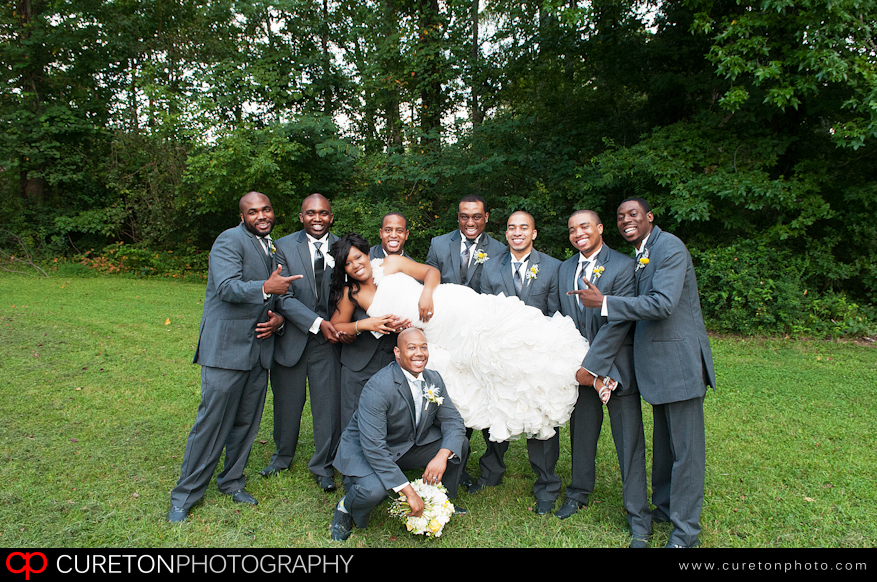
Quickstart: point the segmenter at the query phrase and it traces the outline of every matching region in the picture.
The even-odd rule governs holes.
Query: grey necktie
[[[467,238],[464,242],[465,248],[462,252],[460,258],[461,261],[460,266],[461,280],[461,284],[465,284],[467,280],[468,271],[470,256],[470,248],[474,243],[475,241]]]
[[[513,261],[514,271],[513,279],[515,288],[517,294],[520,295],[522,288],[522,279],[520,273],[520,267],[522,262],[517,261]]]
[[[323,315],[320,308],[324,302],[321,296],[322,283],[325,266],[325,260],[323,254],[320,250],[321,242],[314,242],[315,249],[314,260],[314,269],[315,291],[317,302],[317,311],[318,315]]]
[[[587,270],[590,261],[584,261],[580,263],[580,273],[578,279],[578,289],[581,290],[588,288],[585,283]],[[584,308],[582,303],[580,297],[577,297],[577,301],[579,309],[583,309]]]

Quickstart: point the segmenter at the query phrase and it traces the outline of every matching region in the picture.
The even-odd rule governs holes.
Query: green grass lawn
[[[165,523],[170,490],[176,483],[186,439],[200,399],[200,369],[192,362],[204,296],[204,283],[77,276],[41,278],[0,274],[0,547],[294,547],[624,547],[628,543],[619,474],[606,418],[598,454],[598,481],[590,506],[566,521],[532,513],[532,479],[524,441],[513,442],[507,457],[509,469],[502,485],[472,496],[462,493],[457,500],[470,514],[453,519],[439,540],[414,538],[379,505],[367,530],[356,530],[344,546],[329,540],[328,528],[340,491],[325,495],[311,479],[306,466],[313,449],[309,413],[303,425],[298,455],[290,471],[266,480],[257,475],[273,452],[270,390],[261,429],[248,464],[248,489],[261,502],[255,507],[235,505],[212,485],[181,527]],[[874,547],[877,540],[877,471],[874,387],[877,383],[877,349],[852,343],[713,337],[712,341],[719,390],[706,396],[707,468],[701,539],[703,547]],[[564,432],[558,472],[567,484],[570,466],[568,435]],[[657,526],[651,546],[663,547],[670,532],[667,525]],[[477,459],[485,447],[476,432],[470,469],[477,475]],[[651,408],[645,404],[647,440],[651,437]]]

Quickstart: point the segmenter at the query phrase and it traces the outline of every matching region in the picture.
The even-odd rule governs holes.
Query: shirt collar
[[[640,254],[644,251],[645,248],[652,231],[650,231],[643,240],[640,246],[635,253]]]
[[[315,242],[326,243],[328,238],[328,231],[327,233],[323,235],[324,236],[318,239],[317,239],[313,237],[309,234],[307,232],[306,234],[308,241],[312,244]]]
[[[528,263],[532,253],[528,253],[528,254],[523,257],[523,258],[519,260],[514,257],[514,255],[510,255],[512,265],[514,269],[514,263],[516,263],[517,262],[521,264],[518,266]]]
[[[580,252],[579,255],[579,262],[581,263],[585,262],[589,262],[595,259],[599,254],[602,249],[602,243],[590,256],[586,257]]]
[[[415,383],[420,379],[422,379],[418,376],[415,376],[400,366],[400,368],[405,376],[409,383]]]
[[[475,238],[473,242],[473,245],[477,245],[484,234],[483,232],[476,237]],[[467,238],[460,230],[461,237],[461,241],[464,243],[466,242]]]

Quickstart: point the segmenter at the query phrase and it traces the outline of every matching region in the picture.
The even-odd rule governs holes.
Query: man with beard
[[[241,224],[218,235],[210,253],[208,279],[198,345],[193,362],[202,365],[202,393],[196,419],[187,440],[179,481],[171,493],[171,506],[167,518],[172,523],[185,521],[191,506],[203,496],[224,449],[226,462],[216,481],[220,491],[231,496],[234,502],[256,505],[257,501],[245,490],[244,469],[261,420],[274,347],[275,334],[284,323],[283,317],[273,312],[276,296],[285,294],[291,282],[302,276],[282,276],[280,267],[276,268],[270,236],[275,220],[270,200],[262,193],[250,192],[241,198],[239,204]]]

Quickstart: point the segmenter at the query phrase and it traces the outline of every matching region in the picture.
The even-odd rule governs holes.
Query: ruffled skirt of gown
[[[450,397],[468,427],[475,429],[489,428],[491,441],[505,441],[521,437],[547,439],[569,420],[578,395],[578,386],[575,375],[588,349],[587,340],[580,335],[571,318],[558,314],[546,318],[539,309],[525,305],[519,298],[479,294],[464,285],[441,284],[433,294],[435,316],[426,324],[419,320],[418,303],[422,290],[422,284],[405,274],[398,273],[381,278],[374,300],[368,311],[369,316],[392,314],[408,319],[425,332],[430,350],[428,367],[441,373]]]

